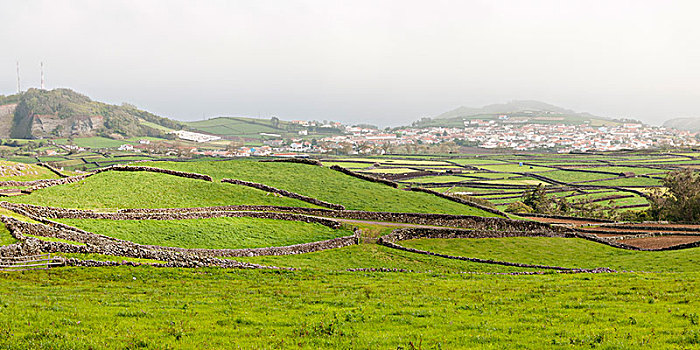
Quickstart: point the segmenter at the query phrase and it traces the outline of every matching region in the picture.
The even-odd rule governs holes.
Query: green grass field
[[[554,180],[570,183],[572,182],[592,180],[597,180],[609,178],[614,178],[616,175],[608,174],[592,173],[573,171],[556,170],[554,171],[546,172],[538,174]]]
[[[216,269],[121,268],[68,268],[28,273],[0,274],[0,343],[6,348],[269,348],[400,348],[405,349],[474,348],[501,349],[505,346],[537,349],[555,347],[636,349],[641,348],[694,348],[700,343],[697,304],[700,282],[698,273],[667,274],[496,276],[445,274],[349,273],[320,274],[304,272],[232,271]]]
[[[689,249],[677,251],[647,252],[624,250],[577,238],[515,237],[510,238],[476,239],[427,239],[403,241],[399,244],[409,247],[452,255],[533,264],[540,264],[573,268],[587,268],[608,267],[616,270],[656,272],[700,272],[700,248]]]
[[[481,239],[419,239],[399,242],[404,246],[458,256],[574,268],[608,267],[621,272],[612,274],[581,274],[505,275],[517,272],[534,272],[538,269],[470,262],[408,252],[373,243],[399,224],[347,223],[339,230],[302,222],[246,218],[215,218],[196,220],[129,220],[63,219],[59,221],[98,233],[143,244],[191,248],[247,248],[295,244],[351,235],[351,225],[362,229],[362,244],[299,255],[243,257],[232,260],[295,269],[287,270],[192,269],[141,267],[80,268],[61,267],[38,271],[0,272],[0,349],[273,348],[415,349],[502,348],[700,349],[700,248],[655,252],[623,250],[581,239],[532,237]],[[254,181],[361,210],[489,215],[482,211],[423,193],[411,192],[354,178],[324,167],[287,163],[236,161],[152,162],[145,165],[212,175],[215,183],[144,172],[105,172],[76,183],[46,188],[8,201],[63,207],[100,209],[180,207],[244,204],[306,206],[310,204],[247,187],[217,182],[224,177]],[[516,165],[518,160],[535,164],[607,158],[597,155],[587,156],[542,154],[532,157],[501,154],[461,160],[498,166],[504,173],[474,173],[484,179],[450,176],[427,178],[489,182],[514,183],[533,180],[510,173],[536,171],[574,181],[598,175]],[[416,156],[409,160],[378,157],[385,165],[409,162],[416,168],[437,167],[446,157]],[[65,258],[152,263],[160,261],[98,254],[56,253]],[[489,193],[484,199],[502,196],[513,189],[470,188],[468,183],[439,191]],[[595,203],[605,206],[645,203],[645,199],[638,196]],[[627,192],[589,190],[587,195],[571,197],[575,200],[600,198]],[[94,155],[88,159],[106,165],[137,158]],[[644,178],[622,178],[593,184],[619,183],[623,187],[651,181]],[[5,227],[0,224],[0,246],[16,242]],[[349,272],[356,268],[402,269],[414,272]],[[1,208],[0,214],[32,222],[23,216]],[[608,159],[621,160],[635,157],[626,153]],[[523,199],[518,196],[493,202],[506,203]],[[563,196],[575,192],[569,189],[550,195]],[[52,238],[36,237],[46,241],[72,242]],[[644,153],[637,160],[654,157]]]
[[[38,190],[29,195],[7,198],[8,201],[66,208],[105,208],[109,209],[128,208],[155,208],[211,206],[244,204],[298,206],[306,207],[313,206],[308,203],[285,197],[266,196],[266,192],[248,187],[229,184],[189,179],[164,174],[141,172],[105,172],[90,177],[82,181]]]
[[[270,163],[236,160],[220,162],[160,162],[144,163],[163,168],[207,174],[218,180],[222,178],[232,178],[261,183],[323,200],[329,202],[343,205],[348,209],[374,211],[437,213],[490,216],[494,215],[481,210],[424,193],[405,191],[377,183],[370,182],[346,175],[328,168],[302,164],[286,163]]]
[[[352,235],[350,230],[334,230],[323,225],[292,221],[252,218],[222,217],[207,219],[170,220],[121,220],[117,221],[92,219],[61,219],[57,221],[92,232],[141,244],[188,248],[230,249],[283,246],[311,242]]]
[[[48,169],[44,167],[33,164],[21,164],[11,161],[0,161],[0,181],[30,181],[42,179],[55,179],[60,177]]]
[[[133,144],[133,142],[122,140],[116,140],[108,138],[102,137],[86,137],[82,138],[75,138],[72,143],[79,147],[98,148],[116,148],[124,144]],[[56,139],[55,142],[59,144],[67,144],[67,139]]]
[[[17,242],[17,241],[11,234],[7,228],[2,224],[0,224],[0,246],[8,245]]]

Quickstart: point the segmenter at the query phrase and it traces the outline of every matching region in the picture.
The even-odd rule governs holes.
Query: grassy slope
[[[460,256],[524,263],[550,265],[574,268],[586,268],[607,267],[618,270],[624,270],[645,271],[700,272],[700,248],[686,250],[662,252],[642,252],[619,249],[580,239],[532,237],[516,237],[514,238],[488,239],[430,239],[403,241],[402,245],[419,249]]]
[[[483,264],[453,260],[406,252],[374,244],[364,244],[342,248],[298,255],[249,257],[235,258],[237,260],[266,265],[324,271],[339,271],[351,268],[390,268],[403,269],[421,272],[431,271],[438,272],[501,272],[532,271],[529,269]]]
[[[71,208],[148,208],[208,206],[246,204],[269,205],[312,206],[307,203],[292,199],[269,196],[263,191],[243,186],[189,179],[169,175],[143,172],[105,172],[90,177],[80,182],[52,187],[36,191],[30,195],[8,198],[8,201]]]
[[[480,348],[501,349],[505,346],[538,349],[559,345],[590,348],[688,348],[700,343],[697,308],[700,286],[698,273],[667,274],[503,276],[379,273],[310,274],[303,272],[231,271],[216,269],[122,268],[65,268],[21,274],[0,274],[0,342],[11,348],[200,348],[413,348]]]
[[[250,248],[274,246],[282,246],[330,239],[342,236],[353,235],[349,230],[334,230],[323,225],[292,221],[251,218],[223,218],[180,220],[122,220],[118,221],[87,219],[60,219],[61,222],[93,232],[142,244],[167,246],[187,248]]]
[[[146,163],[157,167],[208,174],[218,180],[222,178],[233,178],[261,183],[309,196],[330,202],[345,205],[347,209],[378,211],[440,213],[491,216],[495,216],[481,210],[423,193],[403,191],[384,185],[358,179],[324,167],[290,163],[266,163],[237,160],[236,161],[204,162],[160,162]]]
[[[55,179],[60,177],[44,167],[33,164],[21,164],[26,168],[22,171],[18,171],[8,170],[4,175],[0,174],[0,181],[29,181],[41,179]],[[0,167],[8,167],[9,169],[13,169],[17,166],[17,162],[5,161],[0,161]]]
[[[8,245],[17,242],[17,240],[13,237],[9,231],[5,226],[5,225],[0,223],[0,246]]]

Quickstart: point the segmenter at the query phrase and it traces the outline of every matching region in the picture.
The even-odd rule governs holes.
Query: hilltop
[[[549,124],[553,123],[574,124],[580,124],[589,123],[592,125],[613,125],[619,123],[611,119],[595,116],[591,114],[578,112],[539,101],[527,100],[515,100],[507,103],[489,105],[479,108],[466,107],[462,106],[450,111],[441,114],[434,118],[424,118],[414,123],[414,126],[421,127],[439,126],[448,127],[460,127],[464,125],[464,121],[470,119],[493,120],[498,120],[500,116],[506,115],[509,121],[513,123],[532,123]]]
[[[92,100],[88,97],[69,89],[62,88],[51,90],[30,89],[25,92],[8,96],[0,96],[0,138],[20,138],[25,139],[103,136],[114,138],[142,136],[161,136],[170,129],[183,129],[184,124],[167,118],[161,117],[128,104],[118,106]]]
[[[664,127],[671,128],[693,132],[700,131],[700,118],[686,117],[682,117],[680,118],[676,118],[668,120],[662,124]]]

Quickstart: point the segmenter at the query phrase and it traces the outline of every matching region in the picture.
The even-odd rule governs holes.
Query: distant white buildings
[[[177,131],[173,131],[169,133],[174,134],[179,138],[188,141],[199,142],[207,142],[219,140],[221,139],[221,137],[199,133],[182,130]]]

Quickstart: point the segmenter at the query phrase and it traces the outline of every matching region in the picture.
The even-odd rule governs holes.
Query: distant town
[[[482,120],[478,119],[464,120],[464,127],[408,127],[392,129],[381,129],[369,126],[347,126],[340,123],[330,123],[326,126],[342,130],[342,134],[313,139],[307,137],[308,133],[300,130],[299,137],[286,139],[274,137],[265,141],[263,147],[241,146],[234,150],[216,152],[192,150],[193,153],[224,156],[260,156],[305,153],[362,154],[417,153],[422,149],[432,149],[444,152],[450,152],[462,146],[480,147],[486,149],[508,149],[518,151],[548,151],[562,153],[600,151],[635,150],[674,147],[691,147],[699,145],[695,133],[669,128],[647,125],[640,123],[621,123],[609,126],[593,126],[589,124],[572,125],[555,123],[547,124],[520,122],[510,122],[505,114],[497,120]],[[188,132],[188,135],[178,134],[179,137],[192,140],[205,139],[213,136]],[[304,126],[314,126],[314,122],[291,121]]]
[[[349,126],[338,122],[325,122],[295,120],[288,122],[291,132],[280,134],[265,132],[256,133],[257,138],[213,134],[200,131],[176,130],[168,132],[168,138],[133,138],[122,143],[117,140],[108,140],[110,145],[104,146],[99,138],[85,139],[95,142],[77,142],[79,138],[60,142],[48,140],[55,148],[39,148],[39,154],[49,156],[94,151],[98,149],[182,157],[197,156],[224,157],[272,156],[281,157],[303,157],[312,154],[355,155],[440,153],[458,153],[462,147],[474,147],[495,150],[532,151],[559,153],[655,149],[699,146],[698,133],[632,122],[617,122],[595,126],[588,121],[578,125],[551,120],[547,123],[532,123],[502,115],[490,120],[482,119],[466,119],[461,127],[404,127],[383,129],[368,125]],[[329,133],[322,130],[334,130]]]

